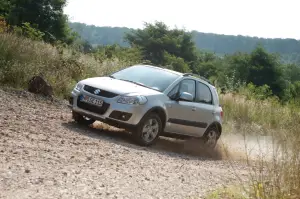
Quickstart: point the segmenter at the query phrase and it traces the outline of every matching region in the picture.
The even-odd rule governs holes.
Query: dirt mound
[[[43,94],[41,95],[52,97],[53,95],[53,90],[52,86],[49,85],[42,76],[35,76],[31,78],[28,83],[28,91],[32,93],[39,94]]]

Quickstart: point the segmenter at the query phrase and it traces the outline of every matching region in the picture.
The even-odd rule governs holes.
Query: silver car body
[[[221,129],[222,121],[222,109],[219,105],[219,98],[215,87],[206,81],[199,78],[170,70],[159,68],[154,66],[142,65],[145,67],[152,67],[160,70],[164,70],[178,75],[178,78],[172,83],[162,92],[149,88],[144,87],[133,83],[109,77],[99,77],[89,78],[78,82],[77,86],[73,89],[72,94],[71,107],[73,111],[94,119],[115,124],[121,124],[120,127],[127,126],[134,126],[138,125],[144,115],[150,111],[159,109],[161,113],[163,111],[164,132],[195,137],[202,137],[210,125],[216,125]],[[196,85],[206,86],[212,94],[212,102],[208,103],[174,100],[169,97],[170,92],[183,81],[186,82],[185,80],[194,81]],[[79,96],[82,95],[92,97],[92,98],[102,100],[106,106],[104,111],[100,113],[94,110],[79,106],[80,101]],[[121,96],[144,96],[147,100],[143,105],[127,104],[117,103]],[[127,113],[132,114],[128,120],[120,119],[112,116],[113,112]]]

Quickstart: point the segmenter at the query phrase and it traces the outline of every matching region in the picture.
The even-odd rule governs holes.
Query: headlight
[[[118,100],[117,102],[123,104],[138,105],[138,104],[141,105],[145,104],[147,102],[147,98],[144,96],[121,96]]]
[[[83,87],[84,85],[80,83],[77,83],[75,87],[75,90],[80,91]]]

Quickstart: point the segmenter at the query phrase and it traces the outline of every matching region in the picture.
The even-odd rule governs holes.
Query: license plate
[[[97,99],[87,96],[81,96],[80,100],[84,102],[85,102],[96,105],[100,107],[102,107],[103,103],[103,100]]]

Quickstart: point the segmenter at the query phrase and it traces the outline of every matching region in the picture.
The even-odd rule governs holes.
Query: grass
[[[16,35],[2,33],[0,36],[0,83],[3,85],[12,86],[18,88],[27,88],[27,83],[33,76],[42,74],[48,83],[53,86],[54,92],[57,96],[66,97],[69,93],[77,81],[89,77],[100,76],[108,74],[130,65],[136,64],[125,58],[123,59],[117,58],[101,61],[89,55],[82,54],[72,50],[64,48],[51,46],[51,45],[41,42],[33,41],[29,39],[17,37]]]
[[[206,199],[247,199],[249,198],[243,189],[242,189],[238,186],[232,186],[228,187],[214,191],[206,196]]]
[[[221,96],[221,102],[223,106],[225,115],[224,127],[227,134],[234,133],[245,136],[252,136],[261,139],[261,137],[268,136],[270,138],[271,152],[269,157],[263,154],[257,156],[256,160],[253,162],[248,151],[245,155],[248,165],[252,166],[250,172],[250,183],[242,186],[247,193],[247,198],[264,199],[269,199],[273,198],[280,199],[289,199],[300,198],[300,122],[300,111],[299,107],[288,105],[282,105],[277,101],[273,99],[261,100],[250,99],[249,101],[245,96],[239,95],[226,94]],[[242,191],[237,191],[233,195],[238,195]],[[261,146],[262,150],[267,146]],[[215,193],[218,197],[220,194]]]
[[[298,127],[300,127],[300,108],[286,105],[282,105],[277,101],[273,99],[261,100],[254,100],[256,99],[247,100],[245,96],[229,94],[221,95],[221,102],[226,114],[226,122],[235,121],[236,125],[247,124],[254,124],[258,125],[263,128],[265,133],[269,132],[269,130],[283,131],[290,130],[294,131]]]
[[[244,186],[243,192],[239,188],[218,190],[211,194],[209,198],[244,198],[246,192],[247,198],[266,199],[272,198],[285,199],[289,199],[300,198],[300,112],[300,108],[292,105],[282,105],[274,99],[260,100],[251,99],[247,101],[247,97],[240,95],[227,94],[221,95],[220,99],[225,115],[224,128],[225,134],[229,134],[234,133],[242,135],[265,136],[271,136],[281,148],[282,157],[274,152],[271,161],[262,156],[259,157],[254,166],[247,153],[248,164],[253,166],[253,170],[251,170],[250,183]],[[35,75],[42,74],[45,78],[53,87],[56,96],[67,97],[76,82],[84,78],[105,75],[122,68],[136,63],[137,60],[132,61],[125,57],[115,57],[111,59],[103,59],[95,58],[89,55],[81,54],[70,49],[52,46],[48,44],[14,36],[15,35],[0,33],[0,81],[1,85],[10,86],[16,88],[26,88],[28,80]]]

